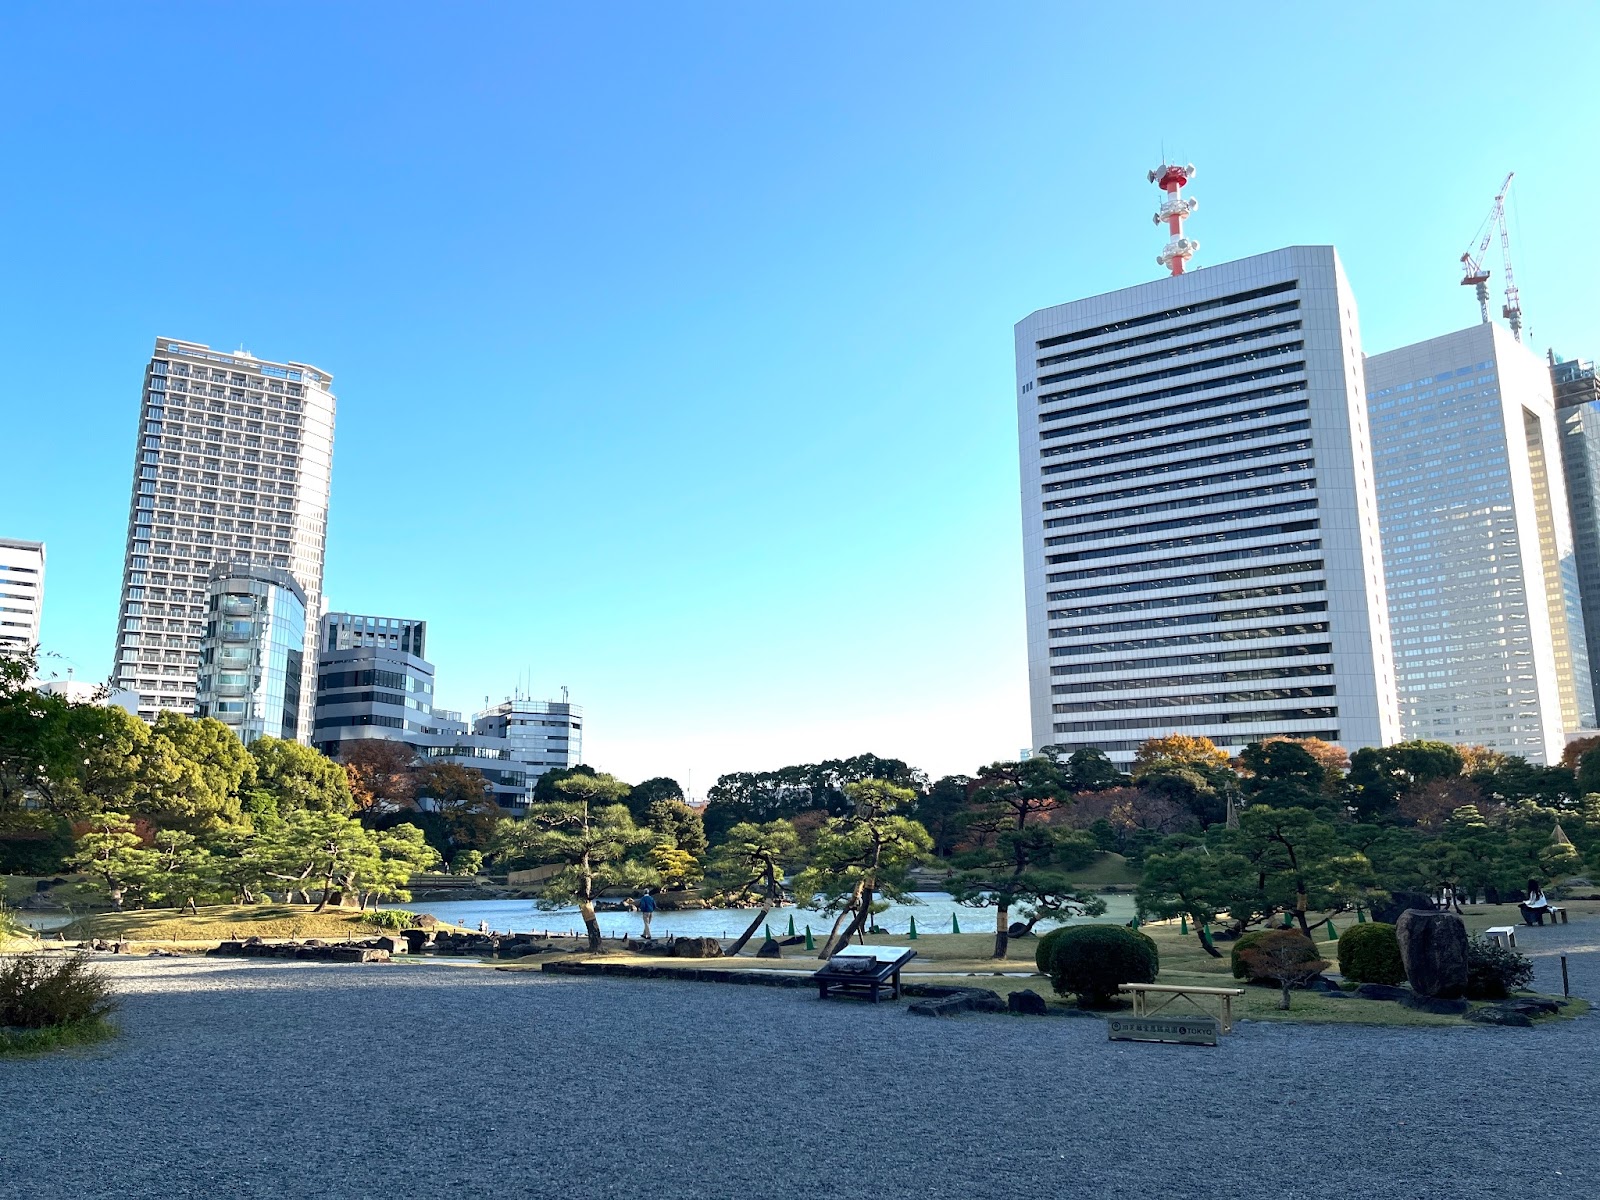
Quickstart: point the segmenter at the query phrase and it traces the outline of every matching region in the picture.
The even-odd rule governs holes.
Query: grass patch
[[[13,1028],[0,1028],[0,1056],[40,1054],[104,1041],[116,1035],[116,1027],[105,1019],[95,1018],[81,1021],[64,1023],[37,1029]]]
[[[1071,879],[1074,884],[1085,887],[1109,886],[1136,887],[1142,878],[1140,870],[1130,865],[1124,856],[1113,852],[1101,852],[1097,859],[1085,869],[1072,873]]]
[[[119,913],[102,913],[82,918],[60,931],[69,940],[98,939],[157,944],[215,943],[235,938],[291,939],[360,940],[374,936],[379,931],[354,910],[330,908],[318,914],[311,905],[202,905],[195,914],[174,910],[141,910]]]

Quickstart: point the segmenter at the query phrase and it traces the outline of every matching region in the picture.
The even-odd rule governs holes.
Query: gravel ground
[[[1460,1200],[1480,1196],[1591,1200],[1600,1193],[1596,1100],[1600,1098],[1600,1016],[1531,1030],[1289,1027],[1247,1022],[1218,1049],[1109,1044],[1100,1021],[971,1016],[938,1022],[908,1018],[899,1006],[819,1001],[800,991],[517,975],[447,966],[355,966],[154,959],[109,962],[125,993],[121,1038],[101,1046],[36,1059],[0,1059],[0,1197],[531,1197],[717,1200],[817,1195],[835,1200],[904,1197],[1227,1197],[1232,1200],[1381,1196],[1385,1200]],[[1560,991],[1556,949],[1570,951],[1574,994],[1600,996],[1600,923],[1528,935],[1543,989]]]

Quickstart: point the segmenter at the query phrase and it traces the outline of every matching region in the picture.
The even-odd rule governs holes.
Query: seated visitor
[[[1545,915],[1551,910],[1551,903],[1543,892],[1537,880],[1532,879],[1528,880],[1528,895],[1526,900],[1518,905],[1526,923],[1532,925],[1543,925]]]

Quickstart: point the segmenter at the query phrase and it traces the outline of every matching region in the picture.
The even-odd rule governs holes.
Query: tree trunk
[[[1280,1010],[1289,1010],[1291,1006],[1291,992],[1289,980],[1283,980],[1281,983],[1281,998],[1277,1007]]]
[[[598,952],[602,946],[602,937],[593,902],[589,900],[580,900],[579,905],[581,915],[587,935],[589,952]]]
[[[728,956],[733,956],[739,953],[770,913],[771,908],[763,908],[743,933],[730,946],[724,953]]]
[[[1215,958],[1222,957],[1221,952],[1216,948],[1208,934],[1199,921],[1195,921],[1195,934],[1202,947],[1207,954]]]
[[[1009,904],[996,904],[996,923],[994,947],[992,957],[998,960],[1003,960],[1007,957],[1009,940]]]
[[[108,890],[108,896],[112,903],[113,911],[120,912],[123,910],[123,901],[125,892],[125,888],[112,886]]]

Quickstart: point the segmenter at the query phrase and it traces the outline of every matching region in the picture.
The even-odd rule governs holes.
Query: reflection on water
[[[556,934],[582,931],[582,921],[575,906],[545,911],[530,900],[471,900],[467,901],[430,901],[384,906],[431,914],[442,920],[476,929],[481,922],[497,932],[549,932]],[[993,931],[995,910],[957,905],[946,892],[918,892],[916,905],[893,905],[875,919],[879,927],[892,934],[905,934],[914,918],[919,933],[950,933],[954,917],[963,933]],[[758,909],[712,909],[656,912],[651,932],[658,937],[669,935],[735,937],[756,917]],[[767,920],[776,936],[787,935],[791,917],[798,933],[809,924],[815,933],[825,933],[834,920],[815,911],[791,907],[774,910]],[[608,937],[642,933],[642,918],[635,912],[599,913],[601,932]],[[1123,923],[1135,916],[1135,904],[1131,894],[1104,895],[1108,912],[1094,921]],[[1039,930],[1051,928],[1062,922],[1040,922]]]
[[[23,927],[38,932],[52,931],[70,925],[75,918],[72,914],[53,912],[42,912],[14,911],[12,914]]]

